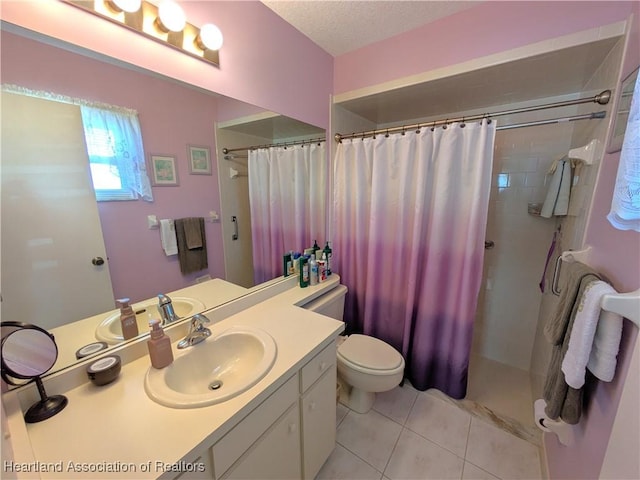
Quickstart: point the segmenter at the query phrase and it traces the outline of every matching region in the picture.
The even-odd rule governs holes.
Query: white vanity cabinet
[[[305,365],[223,437],[211,447],[210,451],[215,479],[259,479],[264,480],[313,479],[334,448],[335,444],[336,402],[336,347],[334,341]]]

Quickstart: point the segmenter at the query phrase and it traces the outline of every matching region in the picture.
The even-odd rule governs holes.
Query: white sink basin
[[[172,364],[163,369],[149,368],[145,378],[145,390],[151,399],[165,406],[177,408],[196,408],[222,402],[234,397],[249,389],[266,375],[275,361],[277,349],[273,338],[267,333],[259,329],[243,326],[236,326],[213,335],[200,343],[179,351]]]
[[[101,321],[96,330],[95,334],[97,339],[111,344],[116,344],[124,341],[120,320],[120,310],[115,310]],[[158,300],[153,299],[142,302],[133,304],[132,307],[136,315],[136,319],[138,326],[138,330],[140,334],[149,332],[149,320],[153,318],[159,319]],[[188,317],[205,310],[205,305],[197,299],[184,297],[171,297],[173,307],[176,314],[181,318]]]

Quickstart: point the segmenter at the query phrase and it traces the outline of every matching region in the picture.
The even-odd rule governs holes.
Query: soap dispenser
[[[139,333],[136,316],[132,308],[129,304],[130,300],[129,298],[124,298],[118,299],[116,301],[120,308],[120,319],[123,338],[126,340],[137,337]]]
[[[151,327],[150,338],[147,342],[151,363],[154,368],[161,369],[171,364],[173,360],[173,356],[170,339],[164,332],[160,324],[160,320],[156,319],[149,320],[149,326]]]

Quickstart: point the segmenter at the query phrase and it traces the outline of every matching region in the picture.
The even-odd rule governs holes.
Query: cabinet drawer
[[[331,342],[328,346],[307,363],[301,370],[300,385],[300,392],[303,393],[325,372],[330,368],[336,368],[336,342]]]
[[[282,386],[261,404],[257,407],[212,447],[213,464],[216,478],[220,478],[239,457],[283,414],[298,397],[297,387],[298,381],[295,374]]]

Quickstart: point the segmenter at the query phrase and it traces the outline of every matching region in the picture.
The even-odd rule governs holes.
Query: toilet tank
[[[312,311],[341,321],[343,320],[345,296],[348,290],[346,286],[342,285],[341,284],[321,296],[302,306],[304,308]]]

